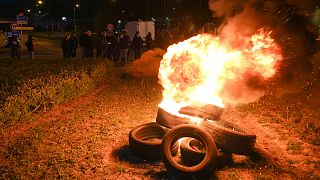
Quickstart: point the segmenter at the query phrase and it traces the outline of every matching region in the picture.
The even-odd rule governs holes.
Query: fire
[[[250,37],[241,37],[240,40],[230,42],[225,38],[217,37],[207,34],[200,34],[177,44],[174,44],[169,47],[160,64],[159,73],[159,80],[163,87],[163,100],[159,106],[171,114],[180,115],[178,112],[180,108],[187,106],[196,106],[206,104],[211,104],[222,107],[231,100],[225,94],[235,89],[226,88],[229,87],[238,87],[245,88],[240,82],[244,82],[248,75],[253,75],[265,80],[275,75],[277,70],[277,64],[282,60],[281,49],[270,36],[271,32],[268,32],[262,29],[256,34]]]

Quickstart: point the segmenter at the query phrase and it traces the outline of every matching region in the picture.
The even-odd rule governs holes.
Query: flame
[[[217,37],[207,34],[200,34],[177,44],[169,46],[166,53],[161,61],[159,71],[159,81],[163,87],[163,100],[158,106],[172,114],[183,116],[177,112],[181,108],[187,106],[196,106],[206,104],[211,104],[222,107],[231,100],[225,97],[225,91],[231,91],[231,89],[227,88],[227,84],[234,83],[236,86],[238,82],[243,82],[248,74],[257,75],[264,80],[270,78],[276,74],[278,62],[282,61],[281,49],[270,36],[272,31],[268,32],[263,29],[251,36],[238,38],[240,40],[230,42],[225,38]]]

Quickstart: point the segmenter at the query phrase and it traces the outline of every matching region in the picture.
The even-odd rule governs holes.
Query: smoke
[[[129,70],[130,73],[136,76],[157,76],[159,71],[160,63],[160,62],[162,58],[165,53],[165,51],[161,49],[157,48],[156,49],[147,51],[146,52],[142,54],[141,58],[140,58],[133,63]]]
[[[213,16],[224,18],[223,22],[218,29],[219,35],[225,38],[230,43],[235,45],[242,40],[238,38],[248,35],[252,35],[262,28],[268,29],[272,31],[272,36],[282,48],[282,52],[284,59],[279,65],[278,73],[275,81],[283,84],[290,83],[295,83],[299,82],[298,86],[302,86],[304,78],[311,76],[311,72],[319,68],[314,66],[314,64],[319,64],[319,57],[318,59],[314,56],[319,50],[316,40],[319,31],[317,25],[313,23],[312,19],[316,11],[316,7],[320,8],[320,0],[285,0],[281,1],[277,0],[209,0],[208,4]],[[245,96],[246,90],[241,91],[234,92],[235,96]],[[246,89],[253,84],[250,80],[246,82],[251,82],[251,85],[245,83],[241,85]],[[258,80],[253,83],[263,84]],[[249,88],[253,90],[256,88]]]

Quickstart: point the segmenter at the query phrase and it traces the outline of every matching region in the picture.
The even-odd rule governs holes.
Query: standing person
[[[71,36],[69,33],[62,41],[61,46],[62,51],[63,49],[63,55],[64,59],[71,59],[72,53],[72,41]]]
[[[19,60],[20,56],[20,41],[18,37],[18,35],[14,34],[10,39],[9,44],[10,42],[11,50],[11,57],[14,58],[16,56]]]
[[[120,34],[119,41],[120,57],[118,58],[123,62],[127,62],[128,58],[128,52],[130,40],[129,36],[126,33],[126,31],[122,31]]]
[[[72,58],[75,58],[76,57],[76,53],[78,46],[78,42],[76,34],[73,34],[71,38],[72,46],[72,50],[71,48],[72,53],[71,51]]]
[[[84,58],[85,57],[84,50],[84,44],[83,46],[84,42],[84,33],[81,33],[79,37],[79,41],[80,53],[80,58]]]
[[[96,56],[98,58],[103,57],[104,46],[103,35],[105,33],[101,32],[102,33],[98,35],[97,40],[97,44],[96,42],[97,46],[96,44],[97,49]]]
[[[28,53],[30,58],[32,59],[34,58],[35,48],[35,42],[32,36],[33,35],[28,35],[28,39],[25,44],[25,45],[27,48]]]
[[[117,49],[118,43],[117,39],[114,34],[110,31],[108,31],[106,35],[108,36],[106,36],[107,44],[107,58],[112,60],[115,61],[116,61],[118,57],[117,56]]]
[[[141,49],[143,42],[142,37],[141,39],[140,34],[138,30],[135,34],[135,35],[132,41],[132,45],[131,43],[133,50],[134,48],[135,54],[135,59],[136,59],[140,58],[141,54]]]
[[[93,57],[93,42],[91,34],[91,31],[89,30],[86,32],[85,33],[83,37],[83,47],[84,53],[86,58]]]
[[[154,43],[152,37],[151,32],[148,32],[147,36],[146,37],[146,44],[147,50],[149,50],[153,49]]]

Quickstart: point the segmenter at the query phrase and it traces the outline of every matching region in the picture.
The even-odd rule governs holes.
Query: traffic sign
[[[112,24],[107,24],[107,30],[109,31],[113,31],[114,29],[114,25]]]
[[[27,24],[28,18],[27,16],[19,15],[16,17],[17,23],[18,24]]]
[[[35,29],[32,27],[28,27],[18,26],[14,29],[19,30],[31,30],[31,31]]]
[[[12,23],[10,26],[11,30],[14,31],[16,30],[17,24],[16,23]]]
[[[27,21],[28,19],[28,17],[26,16],[17,16],[16,20],[19,21]]]

